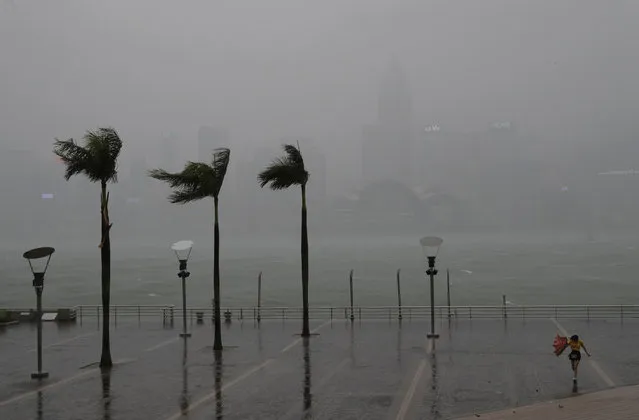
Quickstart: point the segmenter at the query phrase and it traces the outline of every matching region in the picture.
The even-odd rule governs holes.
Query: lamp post
[[[402,310],[401,291],[401,287],[400,282],[401,278],[400,277],[401,269],[398,269],[397,272],[396,277],[397,285],[398,305],[398,319],[401,321],[403,317],[402,314]]]
[[[353,322],[355,318],[354,313],[354,307],[353,286],[353,271],[351,268],[349,275],[350,295],[350,320]]]
[[[42,293],[44,285],[44,277],[50,261],[51,257],[55,250],[51,247],[40,247],[28,251],[23,254],[23,258],[27,259],[32,273],[34,277],[33,284],[36,292],[37,302],[37,371],[31,374],[31,379],[42,379],[48,377],[48,372],[42,371]]]
[[[261,291],[262,277],[262,273],[261,270],[258,276],[258,292],[257,313],[257,322],[260,323],[261,321]]]
[[[450,273],[449,269],[446,270],[447,278],[447,299],[448,315],[449,320],[451,317],[451,307],[450,288]]]
[[[187,331],[187,321],[186,298],[186,279],[191,275],[187,270],[187,263],[193,246],[193,242],[189,240],[185,240],[174,243],[171,248],[175,253],[179,263],[179,270],[178,277],[180,277],[182,282],[182,293],[183,315],[183,331],[179,336],[185,338],[192,336]]]
[[[431,316],[431,333],[427,335],[428,338],[432,338],[434,339],[439,338],[439,334],[435,334],[435,320],[434,297],[434,277],[438,272],[435,266],[436,258],[440,247],[443,242],[442,238],[432,236],[422,237],[420,241],[428,266],[426,273],[430,278],[430,294]]]

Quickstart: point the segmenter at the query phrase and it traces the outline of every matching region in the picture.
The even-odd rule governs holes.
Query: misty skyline
[[[319,178],[328,197],[342,197],[361,192],[374,178],[365,175],[366,128],[384,123],[381,113],[385,77],[394,65],[401,70],[410,114],[398,127],[411,133],[414,149],[392,148],[393,131],[380,138],[398,154],[382,178],[392,177],[394,170],[411,170],[412,186],[425,194],[434,189],[461,201],[476,197],[480,212],[491,214],[496,181],[510,185],[504,205],[507,212],[532,211],[521,197],[561,192],[564,185],[584,196],[608,197],[608,191],[634,187],[629,183],[599,182],[597,193],[590,191],[587,176],[607,171],[639,169],[635,162],[639,87],[634,80],[639,68],[634,21],[639,14],[639,3],[627,0],[604,3],[592,0],[550,1],[472,1],[370,0],[303,2],[294,0],[246,1],[196,1],[185,4],[161,0],[98,2],[68,0],[57,3],[1,0],[0,11],[0,150],[34,150],[37,155],[53,159],[51,149],[54,137],[79,139],[86,130],[101,126],[115,126],[124,142],[120,170],[124,181],[132,174],[142,177],[145,167],[172,165],[171,170],[179,170],[187,159],[199,159],[198,133],[204,126],[221,131],[232,149],[228,180],[222,193],[222,207],[241,183],[246,183],[277,154],[283,140],[300,139],[323,156]],[[152,189],[159,198],[162,189],[147,180],[134,180],[131,191]],[[494,123],[512,125],[512,136],[494,135]],[[5,191],[16,191],[27,185],[5,176]],[[438,126],[438,133],[426,133],[425,128]],[[130,187],[117,184],[114,194]],[[313,199],[313,173],[308,198]],[[401,109],[390,110],[401,117]]]
[[[0,16],[0,48],[3,58],[0,82],[2,89],[2,138],[48,145],[52,136],[76,136],[88,127],[110,124],[120,129],[131,150],[142,147],[164,130],[176,131],[180,137],[194,136],[201,125],[224,125],[236,135],[239,149],[286,135],[301,133],[322,140],[328,147],[358,142],[361,126],[375,117],[379,81],[393,56],[403,64],[413,93],[416,118],[470,129],[494,120],[516,121],[523,130],[545,127],[573,132],[591,120],[628,119],[636,109],[637,86],[633,81],[638,62],[632,28],[639,6],[630,0],[605,3],[594,1],[487,1],[475,2],[358,0],[349,2],[299,2],[291,0],[191,2],[188,6],[167,1],[111,2],[106,3],[69,0],[56,3],[2,1]]]

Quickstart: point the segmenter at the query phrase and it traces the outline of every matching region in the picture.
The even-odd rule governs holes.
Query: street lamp
[[[354,308],[353,287],[353,271],[351,268],[349,276],[350,294],[350,320],[353,322],[355,318],[354,313]]]
[[[257,322],[260,323],[261,321],[261,291],[262,277],[262,273],[261,270],[258,276],[258,291],[257,312]]]
[[[397,286],[398,304],[398,318],[400,322],[403,318],[402,314],[402,310],[401,291],[401,284],[400,286],[401,276],[400,278],[401,269],[398,269],[396,275]]]
[[[429,338],[439,338],[439,334],[435,334],[435,320],[434,297],[434,277],[438,272],[435,266],[435,261],[440,247],[443,242],[442,238],[432,236],[422,237],[420,241],[428,266],[426,273],[430,278],[430,290],[431,312],[431,333],[426,336]]]
[[[26,252],[22,255],[28,262],[32,273],[34,277],[33,281],[33,285],[35,289],[37,298],[37,359],[38,371],[31,374],[31,379],[42,379],[48,377],[48,373],[42,370],[42,293],[44,285],[44,277],[50,261],[51,257],[55,250],[51,247],[39,247]]]
[[[174,243],[171,248],[175,253],[179,263],[179,270],[178,277],[180,277],[182,281],[182,292],[183,314],[183,331],[179,336],[185,338],[192,336],[187,331],[186,289],[186,284],[185,280],[191,275],[187,270],[187,264],[193,245],[193,241],[187,240]]]

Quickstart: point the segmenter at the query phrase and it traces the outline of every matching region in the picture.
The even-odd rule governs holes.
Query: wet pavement
[[[575,396],[568,398],[535,404],[519,408],[511,408],[481,415],[481,420],[536,420],[541,419],[564,420],[580,420],[584,419],[591,420],[636,420],[639,412],[639,400],[636,396],[639,392],[639,386],[629,386]],[[457,420],[476,420],[478,415],[471,415]]]
[[[440,338],[434,341],[425,339],[430,325],[425,321],[329,321],[313,321],[311,327],[317,335],[305,340],[299,337],[300,321],[234,322],[222,333],[226,348],[216,361],[212,349],[211,323],[192,325],[192,338],[179,338],[179,321],[172,327],[162,325],[161,321],[118,320],[118,326],[112,328],[112,352],[116,365],[108,375],[97,370],[101,335],[97,324],[87,322],[66,326],[49,323],[44,324],[44,367],[51,376],[40,382],[29,377],[36,365],[35,326],[21,325],[0,329],[0,419],[165,419],[450,419],[574,396],[624,385],[639,384],[639,363],[633,355],[634,344],[639,342],[639,322],[558,320],[507,320],[446,320],[436,323]],[[570,368],[566,355],[558,358],[552,353],[552,341],[557,330],[580,334],[594,357],[581,362],[578,392],[573,393]]]

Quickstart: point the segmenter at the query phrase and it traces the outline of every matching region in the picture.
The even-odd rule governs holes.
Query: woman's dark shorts
[[[569,355],[569,359],[572,361],[580,361],[581,359],[581,355],[580,351],[572,351]]]

